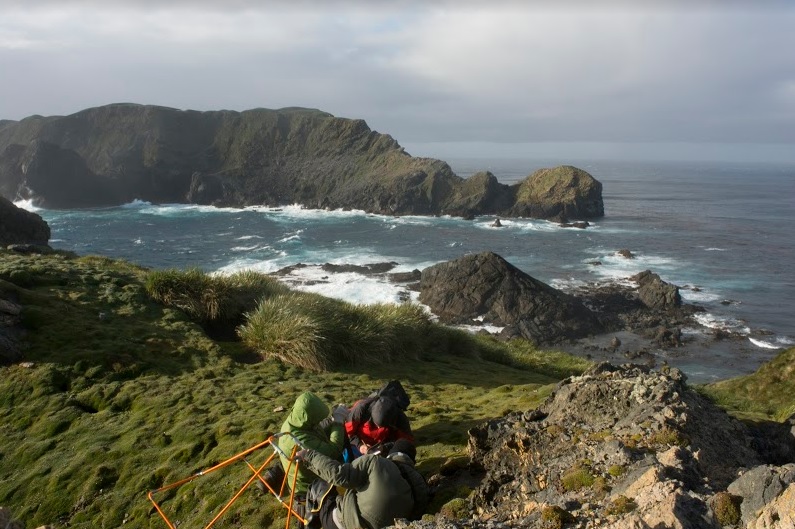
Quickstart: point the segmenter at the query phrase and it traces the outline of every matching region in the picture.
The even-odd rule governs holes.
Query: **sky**
[[[201,110],[300,107],[317,108],[341,117],[364,118],[372,129],[389,134],[421,154],[517,155],[536,145],[582,153],[655,150],[669,157],[706,156],[795,160],[795,1],[738,2],[627,0],[588,1],[364,0],[357,1],[151,0],[0,0],[0,118],[17,120],[33,114],[60,115],[119,101]]]

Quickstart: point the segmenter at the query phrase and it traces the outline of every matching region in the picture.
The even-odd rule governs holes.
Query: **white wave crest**
[[[128,203],[121,206],[120,207],[124,209],[140,209],[146,207],[152,206],[152,203],[150,202],[138,199],[134,199],[133,201]]]
[[[24,209],[31,212],[38,212],[44,209],[39,207],[34,204],[35,199],[31,199],[19,200],[13,202],[15,206],[20,207],[18,208]]]
[[[246,236],[241,236],[236,238],[235,240],[244,240],[259,239],[263,239],[263,237],[256,235],[244,235]]]
[[[777,349],[781,348],[781,346],[773,344],[769,342],[749,337],[749,341],[758,347],[766,349]]]
[[[734,318],[718,316],[710,313],[699,313],[694,315],[694,319],[701,325],[708,328],[733,332],[743,335],[748,335],[750,332],[750,328],[742,321]]]

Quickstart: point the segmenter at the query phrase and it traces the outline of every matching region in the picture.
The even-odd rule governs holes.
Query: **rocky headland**
[[[298,108],[198,112],[131,104],[115,104],[89,109],[67,116],[31,116],[19,121],[0,122],[0,194],[12,200],[32,198],[43,208],[73,208],[116,205],[138,199],[159,203],[192,203],[228,206],[300,204],[309,208],[348,208],[389,215],[449,215],[467,217],[484,214],[561,220],[599,217],[604,214],[601,184],[583,170],[568,166],[539,170],[514,186],[500,184],[492,173],[482,172],[465,179],[456,175],[444,161],[410,156],[391,136],[372,131],[363,120],[339,118],[318,110]]]

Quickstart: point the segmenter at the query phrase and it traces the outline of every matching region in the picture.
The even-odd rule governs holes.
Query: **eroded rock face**
[[[423,270],[420,283],[420,301],[429,306],[442,322],[456,324],[470,324],[476,319],[498,326],[510,326],[524,337],[538,343],[551,343],[602,331],[601,324],[594,314],[575,298],[559,291],[531,277],[492,252],[484,252],[437,264]]]
[[[725,490],[738,474],[763,462],[764,454],[757,453],[746,427],[688,387],[680,371],[654,372],[638,366],[616,367],[603,363],[583,375],[563,381],[541,407],[522,413],[516,413],[471,429],[469,447],[473,463],[483,466],[487,475],[473,498],[473,507],[479,517],[514,520],[522,525],[539,517],[544,506],[557,505],[572,513],[581,523],[579,527],[594,526],[594,520],[615,520],[614,506],[624,500],[631,500],[631,509],[625,513],[621,527],[717,527],[709,500],[716,492]],[[772,492],[766,500],[770,501],[784,490],[786,485]]]
[[[5,247],[12,244],[24,244],[47,245],[50,237],[50,229],[48,225],[39,215],[25,210],[16,206],[8,200],[0,196],[0,247]]]

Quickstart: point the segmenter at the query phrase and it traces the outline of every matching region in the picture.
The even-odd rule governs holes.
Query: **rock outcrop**
[[[337,118],[322,111],[298,108],[203,112],[129,104],[115,104],[57,117],[32,116],[18,122],[5,121],[0,130],[0,195],[12,198],[34,198],[43,207],[81,207],[120,204],[137,198],[148,201],[226,205],[280,205],[296,203],[313,208],[354,208],[381,214],[447,214],[466,217],[483,214],[545,218],[590,218],[604,215],[600,183],[584,171],[571,167],[540,170],[514,186],[500,184],[492,173],[479,173],[467,179],[457,176],[444,161],[410,156],[391,136],[371,131],[363,120]]]
[[[18,207],[6,199],[0,196],[0,249],[12,244],[20,244],[47,245],[50,237],[50,229],[47,223],[38,215]]]
[[[640,366],[600,364],[581,376],[563,380],[541,407],[487,422],[470,430],[469,449],[472,469],[479,469],[484,477],[470,500],[471,517],[460,524],[471,528],[503,527],[717,528],[722,526],[791,528],[795,505],[790,502],[795,488],[795,464],[777,466],[768,464],[769,452],[755,448],[754,435],[745,426],[686,385],[684,376],[676,369],[654,372]],[[412,524],[418,528],[449,527],[449,520]],[[784,441],[790,451],[795,445],[795,437]]]
[[[553,288],[531,277],[492,252],[485,252],[466,256],[429,267],[422,271],[420,285],[420,301],[428,306],[441,322],[452,324],[470,324],[475,320],[494,325],[508,327],[522,336],[537,343],[553,343],[605,331],[595,315],[577,299]]]

